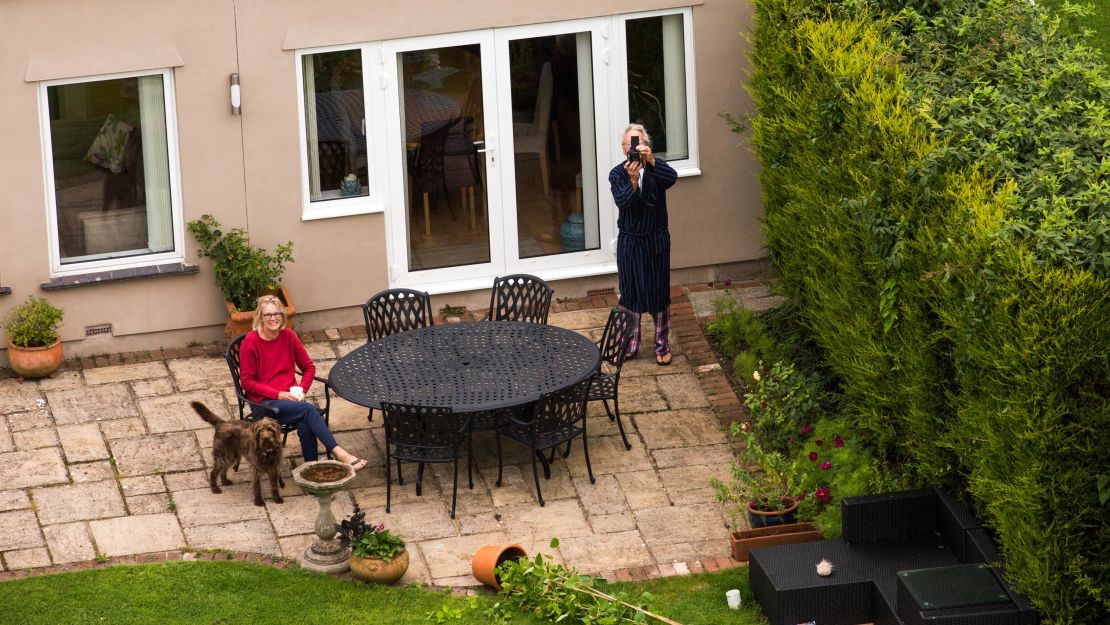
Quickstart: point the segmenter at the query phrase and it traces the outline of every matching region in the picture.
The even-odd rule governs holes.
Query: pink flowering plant
[[[365,523],[365,512],[361,510],[356,501],[352,515],[335,526],[340,543],[344,546],[350,548],[353,555],[371,558],[378,558],[388,563],[405,548],[405,543],[402,537],[385,529],[384,524]]]
[[[847,428],[843,419],[831,419],[811,424],[804,424],[798,431],[800,446],[793,464],[797,472],[795,478],[799,488],[799,516],[818,520],[828,536],[837,534],[839,526],[839,500],[843,497],[865,494],[871,490],[873,478],[877,475],[868,454],[860,449],[854,438],[847,434]]]

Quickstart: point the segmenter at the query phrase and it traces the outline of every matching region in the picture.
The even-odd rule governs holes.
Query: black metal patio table
[[[590,339],[572,331],[548,325],[511,321],[483,321],[428,327],[392,335],[359,347],[340,359],[330,371],[329,384],[340,397],[368,408],[380,408],[381,402],[448,407],[459,413],[472,413],[510,408],[538,401],[541,395],[569,387],[591,376],[600,364],[600,350]]]

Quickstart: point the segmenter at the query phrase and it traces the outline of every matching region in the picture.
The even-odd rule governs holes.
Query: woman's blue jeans
[[[337,442],[320,415],[316,406],[309,402],[304,402],[284,400],[269,400],[263,403],[279,411],[274,418],[283,425],[296,424],[304,461],[314,461],[318,460],[317,441],[321,442],[329,453],[337,446]]]

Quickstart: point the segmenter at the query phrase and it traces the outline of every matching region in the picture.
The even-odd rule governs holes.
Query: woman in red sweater
[[[317,441],[321,442],[336,460],[350,464],[357,471],[368,463],[340,447],[320,415],[315,405],[289,392],[297,384],[294,366],[301,370],[302,376],[299,385],[306,393],[314,380],[315,366],[297,335],[286,326],[286,314],[281,300],[271,294],[260,298],[254,314],[253,330],[244,338],[240,350],[240,378],[243,389],[249,400],[277,409],[276,420],[283,424],[296,424],[303,455],[305,462],[318,460]]]

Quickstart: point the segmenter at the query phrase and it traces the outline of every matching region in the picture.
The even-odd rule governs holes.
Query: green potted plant
[[[11,310],[5,319],[4,324],[7,339],[9,366],[20,376],[26,378],[35,378],[48,376],[60,366],[63,356],[63,351],[57,330],[63,320],[64,312],[61,308],[42,298],[31,295],[27,301]]]
[[[776,451],[764,450],[751,432],[747,431],[747,424],[732,424],[732,434],[745,442],[738,461],[730,467],[730,478],[727,482],[715,478],[710,480],[717,502],[731,504],[728,512],[731,522],[730,538],[734,558],[746,562],[748,551],[754,547],[822,539],[820,531],[810,523],[797,523],[798,506],[805,494],[795,476],[800,474],[795,464]],[[746,514],[750,529],[745,530],[739,525],[742,513]]]
[[[386,584],[392,584],[401,579],[407,570],[410,560],[403,538],[385,529],[383,524],[365,524],[365,512],[361,510],[356,502],[352,514],[336,526],[339,542],[345,547],[349,547],[351,551],[350,566],[352,574],[357,578],[367,582]]]
[[[293,245],[291,241],[275,246],[273,254],[262,248],[252,246],[245,230],[238,228],[223,231],[218,221],[210,215],[204,214],[199,219],[188,222],[187,227],[190,233],[200,243],[199,253],[201,257],[211,258],[216,282],[225,299],[229,318],[226,327],[226,335],[229,339],[251,330],[252,316],[258,296],[265,294],[276,294],[284,302],[290,326],[295,309],[287,291],[280,283],[286,264],[292,262]]]

